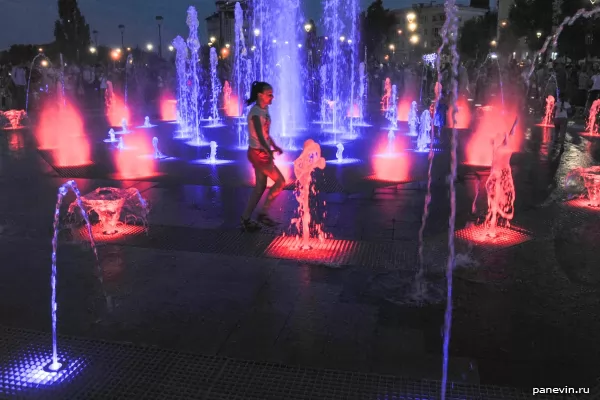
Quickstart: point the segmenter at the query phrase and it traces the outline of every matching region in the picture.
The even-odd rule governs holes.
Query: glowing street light
[[[541,38],[542,34],[542,33],[543,32],[540,31],[536,32],[536,35],[538,39]]]
[[[174,46],[173,45],[169,45],[168,47],[169,51],[172,51],[170,52],[174,51]]]
[[[225,46],[228,50],[230,48],[230,44],[228,43],[226,43]]]
[[[221,49],[221,54],[223,58],[225,58],[229,55],[229,51],[228,48],[225,48],[225,47]]]
[[[121,53],[121,49],[119,48],[118,48],[114,50],[116,51],[116,52],[120,54]]]
[[[251,51],[255,51],[256,50],[256,46],[252,46],[251,49]]]
[[[492,40],[490,44],[491,44],[492,48],[493,47],[497,46],[497,42],[496,40]]]
[[[216,37],[212,36],[210,38],[210,43],[214,43],[216,41]]]
[[[43,48],[39,47],[41,48],[38,48],[38,52],[42,53],[43,52]]]
[[[398,29],[397,31],[398,35],[401,35],[403,33],[401,29]]]
[[[94,48],[93,46],[89,48],[90,53],[92,53],[92,54],[96,53],[97,50],[95,46]]]
[[[41,64],[42,67],[47,67],[48,65],[48,61],[46,60],[42,60],[40,64]]]
[[[112,51],[111,56],[114,59],[112,60],[116,60],[120,58],[120,53],[115,50],[116,51]]]
[[[340,38],[339,38],[341,42],[344,42],[345,41],[345,37],[344,36],[340,36]]]
[[[312,30],[312,24],[308,23],[307,22],[304,26],[304,28],[307,34],[308,33]]]
[[[406,17],[409,23],[410,22],[414,22],[414,21],[416,18],[416,14],[413,12],[409,12],[411,13],[408,13]]]
[[[410,22],[408,25],[408,29],[412,32],[414,32],[417,28],[417,24],[414,22]]]
[[[258,29],[254,29],[254,30],[253,32],[255,36],[259,36],[260,34],[260,30]]]
[[[129,48],[128,46],[127,51],[130,52],[131,50],[130,46]]]
[[[504,27],[506,27],[508,23],[506,22],[508,21],[504,20],[501,22],[501,26]]]
[[[353,40],[352,42],[352,39],[348,39],[347,42],[348,44],[352,44]]]
[[[417,44],[419,41],[419,36],[417,35],[412,35],[410,38],[410,42],[413,44]]]
[[[153,49],[153,45],[149,43],[146,47],[148,51],[152,51]]]
[[[395,45],[394,44],[390,44],[389,47],[389,49],[393,51],[394,49],[395,51]]]

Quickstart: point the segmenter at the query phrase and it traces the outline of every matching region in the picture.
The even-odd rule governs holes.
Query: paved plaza
[[[275,204],[273,217],[283,224],[251,234],[239,231],[239,218],[252,188],[252,175],[244,151],[236,148],[238,138],[233,119],[223,129],[203,129],[206,140],[219,141],[218,158],[234,162],[218,166],[188,162],[208,157],[208,146],[192,147],[171,138],[177,126],[163,121],[141,135],[158,137],[162,152],[174,159],[153,164],[149,174],[125,174],[112,162],[115,150],[103,141],[109,128],[98,115],[85,116],[93,164],[82,167],[59,166],[49,151],[38,150],[31,129],[0,132],[0,398],[109,399],[439,399],[442,371],[442,342],[446,289],[445,272],[447,255],[449,144],[441,139],[433,163],[430,212],[424,234],[427,302],[414,300],[415,276],[419,269],[418,237],[427,185],[427,154],[408,153],[403,160],[376,160],[377,146],[387,140],[387,132],[374,127],[361,129],[359,137],[348,143],[344,154],[359,161],[345,165],[330,164],[316,174],[315,214],[332,239],[313,242],[313,251],[291,250],[290,223],[297,208],[292,179]],[[454,279],[454,305],[449,360],[450,399],[530,398],[534,387],[582,387],[600,393],[600,317],[600,212],[581,199],[569,199],[562,183],[571,169],[600,164],[600,142],[579,137],[577,125],[570,126],[564,153],[558,161],[532,116],[523,121],[522,144],[511,160],[516,190],[515,219],[496,242],[482,242],[476,225],[487,212],[485,184],[490,169],[459,165],[457,183],[456,251],[458,255]],[[74,197],[70,192],[63,201],[57,258],[58,351],[67,368],[42,382],[38,376],[51,355],[50,284],[53,219],[58,187],[72,178],[84,195],[100,187],[136,188],[151,206],[148,233],[139,225],[121,225],[118,235],[97,235],[98,267],[82,225],[68,225],[65,214]],[[285,144],[298,150],[306,137],[325,143],[324,133],[309,131]],[[291,149],[280,164],[287,178],[293,177],[291,163],[300,151]],[[411,139],[398,132],[396,145],[400,152],[411,147]],[[460,130],[459,162],[472,132]],[[322,145],[326,160],[335,160],[335,146]]]

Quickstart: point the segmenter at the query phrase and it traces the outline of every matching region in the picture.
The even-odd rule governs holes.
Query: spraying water
[[[382,107],[382,111],[388,112],[390,106],[389,103],[392,92],[392,86],[390,78],[389,77],[385,79],[384,84],[384,94],[382,97],[381,103]]]
[[[552,123],[553,119],[555,103],[555,98],[551,95],[549,95],[546,99],[545,115],[542,121],[541,126],[546,127],[552,127],[555,125]]]
[[[152,141],[152,145],[154,150],[154,158],[157,159],[161,159],[165,158],[164,154],[161,152],[160,151],[158,147],[159,141],[157,137],[153,137]]]
[[[337,149],[336,154],[336,158],[341,164],[343,161],[343,155],[344,147],[342,143],[338,143],[336,146]]]
[[[198,29],[199,23],[196,9],[192,6],[190,6],[187,11],[187,16],[186,23],[189,28],[189,35],[187,41],[187,45],[190,51],[189,72],[191,83],[191,89],[189,105],[190,109],[190,118],[188,128],[191,128],[192,135],[198,143],[201,142],[199,123],[199,109],[198,102],[200,86],[198,72],[199,59],[198,52],[200,45],[198,38]],[[187,84],[187,78],[184,83]]]
[[[242,99],[249,89],[245,78],[251,73],[247,68],[247,54],[246,43],[244,35],[243,18],[243,11],[239,2],[235,4],[234,14],[235,22],[235,40],[234,71],[236,94],[238,105],[237,115],[242,115]]]
[[[393,129],[390,129],[388,132],[387,138],[388,138],[387,150],[387,154],[390,155],[394,154],[395,150],[395,134]]]
[[[27,83],[26,100],[26,105],[25,110],[26,114],[28,111],[29,97],[29,93],[31,77],[32,72],[34,68],[35,62],[39,57],[43,57],[50,65],[50,62],[48,58],[43,54],[45,53],[40,53],[34,57],[30,66],[28,79]]]
[[[211,110],[210,115],[211,125],[215,126],[219,123],[220,119],[218,109],[218,105],[219,95],[221,91],[221,86],[217,74],[218,58],[215,47],[211,47],[210,52],[210,72],[212,93],[211,100]]]
[[[211,141],[210,144],[210,149],[209,162],[215,164],[217,161],[217,150],[218,146],[216,142],[215,141]]]
[[[600,111],[600,99],[593,102],[590,108],[588,119],[586,124],[585,133],[587,135],[594,136],[598,136],[599,134],[597,118]]]
[[[119,139],[117,147],[118,150],[121,151],[125,149],[124,140],[122,136],[118,138]]]
[[[310,235],[311,213],[309,203],[309,199],[311,191],[312,173],[316,168],[324,169],[326,164],[325,160],[321,155],[321,149],[319,145],[310,138],[304,142],[303,150],[299,157],[294,162],[294,171],[297,181],[297,185],[295,195],[299,204],[298,211],[298,217],[293,219],[292,222],[295,226],[298,233],[302,232],[302,237],[300,249],[307,250],[312,249],[309,243]],[[316,227],[317,235],[321,240],[323,237],[320,227]]]
[[[56,290],[57,270],[56,263],[57,259],[58,237],[60,209],[64,196],[68,193],[69,189],[73,191],[82,216],[86,224],[90,240],[91,246],[97,262],[98,260],[98,255],[92,232],[91,225],[87,214],[81,202],[81,196],[75,181],[71,180],[62,185],[58,190],[57,202],[55,208],[53,228],[52,251],[51,293],[51,309],[52,331],[52,361],[47,367],[48,370],[54,372],[59,371],[63,365],[58,361],[57,348],[57,313]],[[101,279],[101,275],[98,277]]]
[[[177,36],[173,41],[173,45],[176,51],[176,59],[175,57],[177,80],[177,121],[180,127],[179,137],[183,138],[190,125],[189,108],[188,100],[190,95],[187,84],[187,65],[188,49],[184,40],[181,36]]]
[[[253,0],[255,45],[256,43],[255,55],[257,62],[258,75],[262,81],[271,83],[277,100],[270,108],[273,130],[281,136],[293,136],[295,130],[305,128],[304,84],[303,79],[305,66],[300,57],[302,44],[306,34],[303,30],[304,20],[298,0],[278,0],[275,7],[272,0]]]
[[[125,74],[125,90],[124,95],[125,105],[128,105],[128,92],[129,72],[132,67],[133,69],[133,55],[129,54],[126,59]]]
[[[115,130],[111,128],[108,133],[108,139],[105,139],[104,142],[107,143],[115,143],[117,142]]]
[[[65,84],[64,81],[64,66],[65,66],[62,53],[59,54],[60,64],[60,74],[61,94],[61,102],[60,102],[62,106],[66,106]]]
[[[389,129],[397,130],[398,126],[397,113],[397,86],[392,84],[391,91],[390,105],[387,111],[385,116],[388,120],[390,124],[388,128]]]
[[[364,117],[366,113],[365,110],[366,106],[367,88],[365,67],[365,63],[361,62],[359,65],[359,85],[358,102],[359,118],[359,122],[364,123]]]
[[[355,102],[355,92],[357,84],[357,73],[356,69],[357,63],[359,37],[357,28],[358,24],[358,15],[359,9],[358,0],[351,0],[349,6],[349,20],[351,25],[350,32],[350,38],[347,39],[347,43],[350,48],[350,93],[349,104],[351,109],[353,109]],[[352,134],[354,130],[353,123],[354,119],[350,117],[350,133]],[[363,75],[364,73],[364,63],[363,65]]]
[[[408,121],[409,131],[408,136],[418,136],[417,129],[419,125],[418,106],[416,101],[412,101],[411,106],[408,117]]]
[[[425,152],[431,142],[432,130],[432,120],[430,111],[426,108],[421,115],[419,128],[419,132],[417,140],[417,151],[421,152]]]

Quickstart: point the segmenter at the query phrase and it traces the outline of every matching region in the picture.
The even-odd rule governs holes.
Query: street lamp
[[[410,42],[413,44],[417,44],[419,41],[419,36],[417,35],[412,35],[410,38]]]
[[[153,49],[153,45],[149,43],[148,43],[146,47],[148,51],[152,51]]]
[[[304,26],[304,28],[307,34],[308,33],[312,30],[312,24],[308,23],[307,22]]]
[[[39,53],[42,53],[43,52],[43,48],[40,47],[38,50]]]
[[[123,24],[119,24],[118,27],[121,33],[121,38],[122,46],[120,47],[124,48],[124,32],[125,26]]]
[[[543,32],[540,31],[536,32],[536,35],[538,39],[541,38],[542,34],[542,33]]]
[[[408,22],[414,22],[414,21],[416,18],[416,14],[413,12],[409,12],[411,13],[408,13],[406,17],[407,17]]]
[[[410,22],[408,25],[408,29],[412,32],[414,32],[417,28],[417,24],[414,22]]]
[[[161,28],[162,22],[164,18],[161,16],[156,16],[155,19],[156,20],[158,25],[159,43],[158,54],[159,52],[159,57],[162,58],[162,43]]]
[[[345,37],[344,36],[340,36],[340,38],[339,38],[341,42],[344,42],[345,41]]]
[[[401,35],[403,33],[401,29],[398,29],[397,33],[399,34],[397,35]]]
[[[226,43],[225,46],[228,50],[230,48],[230,44],[228,43]]]
[[[173,45],[169,45],[168,47],[169,51],[172,51],[170,52],[174,51],[174,46]]]
[[[492,47],[496,47],[497,46],[497,42],[496,40],[492,40],[490,44],[491,44]]]
[[[214,43],[216,41],[216,37],[212,36],[210,38],[210,43]]]
[[[258,29],[254,29],[253,33],[254,33],[255,36],[259,36],[260,34],[260,30]]]
[[[97,50],[95,46],[94,48],[93,46],[89,48],[90,53],[92,53],[92,54],[96,53]]]

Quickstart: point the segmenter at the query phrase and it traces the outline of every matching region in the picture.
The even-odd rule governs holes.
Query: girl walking
[[[274,152],[282,154],[283,150],[277,146],[270,136],[271,119],[267,108],[273,101],[273,89],[268,83],[255,81],[252,85],[250,99],[246,100],[248,105],[254,104],[247,115],[249,136],[248,134],[249,147],[247,156],[255,171],[255,187],[250,197],[246,208],[241,218],[241,226],[246,231],[256,231],[262,226],[251,220],[251,216],[266,189],[267,178],[271,179],[274,183],[269,192],[262,208],[257,217],[258,222],[267,226],[274,226],[278,224],[270,218],[268,214],[271,205],[274,200],[281,192],[285,185],[285,180],[281,172],[274,163]]]

